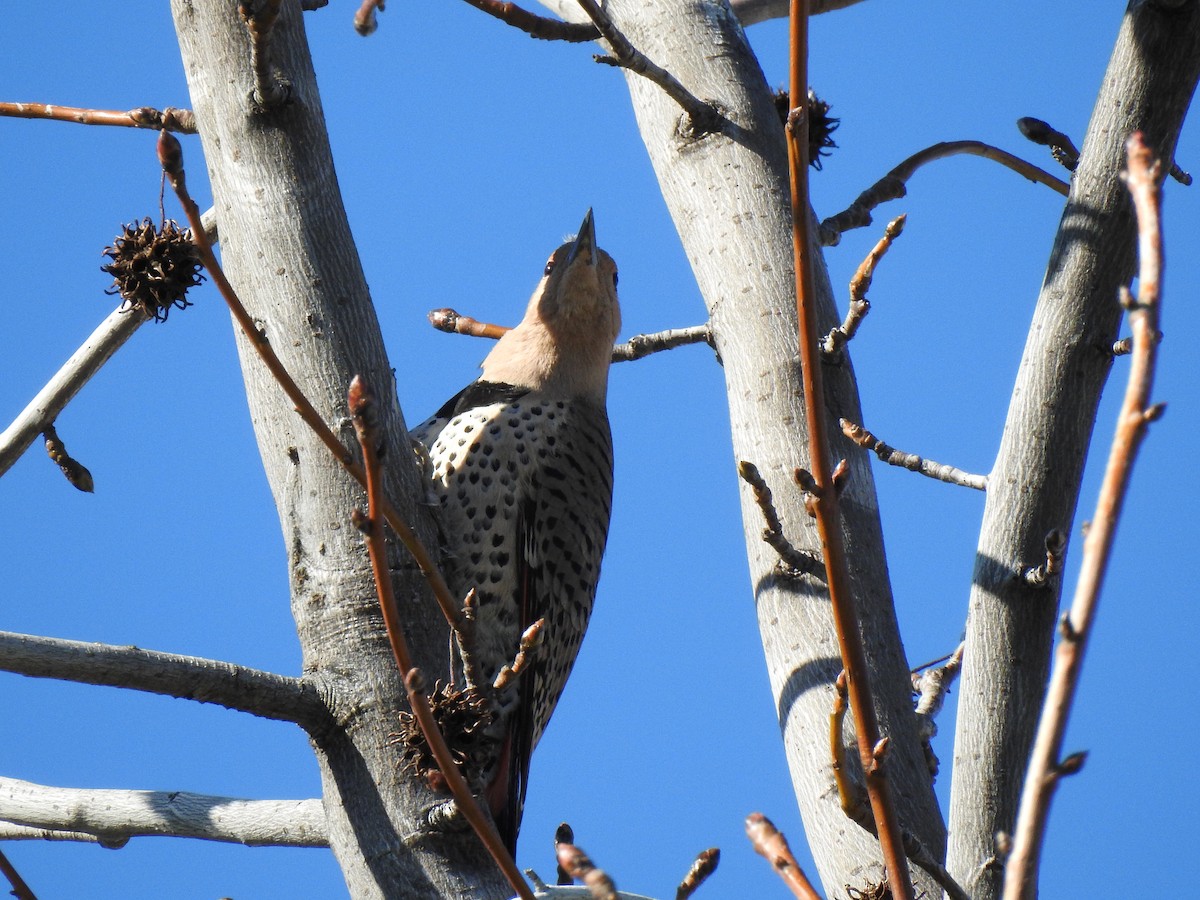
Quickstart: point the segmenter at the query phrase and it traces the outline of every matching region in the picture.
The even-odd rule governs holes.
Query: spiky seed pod
[[[838,147],[831,137],[840,124],[840,119],[829,116],[831,105],[818,97],[811,89],[808,95],[809,137],[809,164],[818,171],[822,169],[822,157],[829,156],[829,149]],[[786,127],[792,107],[789,92],[785,89],[780,89],[774,92],[775,106],[781,121]]]
[[[492,706],[478,690],[461,690],[438,682],[428,697],[433,716],[455,760],[473,790],[482,789],[481,775],[497,751],[494,739],[487,736],[486,729],[494,717]],[[393,743],[401,745],[405,769],[423,774],[434,784],[441,780],[428,778],[439,771],[438,765],[414,716],[407,711],[399,713],[400,731],[393,735]]]
[[[128,305],[140,308],[157,321],[165,321],[172,306],[182,309],[192,304],[186,298],[187,290],[203,282],[200,261],[189,229],[180,229],[175,221],[167,220],[159,230],[149,218],[145,218],[141,223],[133,222],[123,227],[122,233],[102,253],[113,261],[100,269],[114,277],[114,285],[105,291],[109,295],[119,294]]]

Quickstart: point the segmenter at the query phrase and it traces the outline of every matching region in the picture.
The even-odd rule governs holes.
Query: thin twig
[[[268,337],[258,329],[226,277],[201,226],[199,209],[187,191],[180,144],[172,135],[164,131],[159,138],[159,159],[191,225],[198,255],[248,341],[294,406],[298,414],[333,455],[336,461],[363,487],[366,483],[365,474],[350,452],[325,423],[313,405],[288,372],[271,346]],[[452,594],[434,559],[412,529],[385,498],[382,502],[382,514],[412,556],[429,585],[451,629],[457,629],[460,612],[458,602]]]
[[[612,362],[634,361],[655,353],[697,343],[706,343],[715,348],[711,326],[705,324],[636,335],[624,343],[613,346]],[[430,311],[427,315],[430,324],[436,329],[443,332],[492,339],[498,339],[512,329],[508,327],[481,321],[462,314],[451,308],[438,308]]]
[[[1132,337],[1125,337],[1114,342],[1111,347],[1111,351],[1114,356],[1118,356],[1129,355],[1132,351],[1134,343]],[[1161,342],[1164,336],[1161,331],[1156,331],[1153,339],[1157,342]]]
[[[595,40],[600,37],[600,33],[594,24],[580,23],[572,23],[536,15],[527,11],[513,3],[499,0],[465,0],[472,6],[524,32],[533,38],[544,40],[556,40],[579,43]]]
[[[698,98],[690,92],[670,73],[654,63],[634,47],[595,0],[578,0],[579,4],[595,25],[603,39],[609,43],[613,56],[599,55],[593,56],[596,62],[626,69],[644,77],[660,87],[683,109],[690,119],[690,137],[697,137],[720,130],[726,119],[715,106]]]
[[[440,308],[429,311],[427,317],[432,326],[439,331],[492,339],[498,339],[512,329],[508,327],[482,322],[469,316],[462,315],[452,308]]]
[[[153,651],[135,647],[79,641],[0,631],[0,670],[34,677],[123,688],[219,705],[265,718],[296,723],[310,731],[326,726],[330,715],[315,685],[305,680],[210,659]]]
[[[830,456],[820,345],[819,320],[815,303],[813,244],[809,231],[811,205],[808,184],[808,119],[805,107],[798,107],[789,115],[786,129],[790,178],[793,252],[802,388],[808,432],[808,456],[815,488],[813,506],[826,572],[826,583],[843,666],[848,678],[850,707],[854,716],[858,747],[888,883],[895,900],[913,900],[914,890],[902,843],[901,829],[881,749],[887,745],[880,733],[871,684],[871,675],[863,644],[855,598],[852,592],[841,521],[839,471],[844,482],[844,467],[833,467]],[[794,0],[789,21],[789,97],[808,97],[808,0]]]
[[[765,858],[791,891],[793,895],[801,900],[821,900],[820,895],[808,879],[792,853],[786,839],[768,818],[758,812],[748,815],[745,824],[745,829],[755,851]]]
[[[184,837],[254,846],[328,847],[327,821],[321,800],[250,800],[177,791],[150,791],[60,788],[9,778],[0,778],[0,820],[21,826],[92,836],[107,848],[123,847],[131,838],[142,836]]]
[[[1063,741],[1116,532],[1137,452],[1151,422],[1161,415],[1163,406],[1149,404],[1157,359],[1162,254],[1160,194],[1161,167],[1138,131],[1126,143],[1128,166],[1126,182],[1134,203],[1138,224],[1139,290],[1136,302],[1130,300],[1128,317],[1134,340],[1128,382],[1094,514],[1084,540],[1081,569],[1070,611],[1063,617],[1048,689],[1023,789],[1011,851],[1005,869],[1003,900],[1035,897],[1039,859],[1053,794],[1061,776],[1078,768],[1061,759]]]
[[[1026,569],[1019,574],[1025,583],[1033,587],[1046,587],[1050,582],[1052,577],[1060,574],[1067,540],[1065,533],[1058,529],[1052,529],[1047,535],[1044,542],[1046,554],[1044,562],[1037,566]]]
[[[914,711],[927,765],[931,778],[936,778],[941,765],[932,745],[932,740],[937,734],[936,715],[940,712],[949,689],[960,673],[965,643],[961,643],[940,665],[934,664],[923,670],[916,670],[911,675],[914,695],[917,699]]]
[[[875,269],[896,238],[902,233],[907,217],[902,215],[889,222],[882,237],[859,266],[849,285],[850,300],[846,317],[841,325],[832,329],[822,342],[821,350],[827,360],[836,360],[841,350],[854,336],[870,309],[871,304],[865,295],[871,284]]]
[[[669,329],[658,332],[635,335],[626,342],[613,347],[612,362],[634,361],[655,353],[697,343],[706,343],[715,350],[713,335],[710,325],[705,324],[676,329]]]
[[[1024,136],[1033,143],[1050,148],[1051,154],[1056,161],[1070,172],[1074,172],[1078,166],[1079,150],[1067,135],[1055,129],[1045,121],[1032,117],[1023,117],[1017,120],[1017,127]]]
[[[90,125],[113,126],[165,130],[193,134],[197,132],[194,115],[190,110],[172,107],[159,110],[152,107],[141,107],[125,111],[90,109],[40,103],[0,102],[0,116],[35,119],[44,119]]]
[[[677,889],[675,900],[688,900],[716,869],[720,859],[720,850],[716,848],[710,848],[700,852]]]
[[[587,888],[593,900],[618,900],[616,889],[612,880],[605,871],[596,867],[591,860],[582,850],[572,843],[556,841],[555,849],[559,867],[574,879],[582,881]]]
[[[524,631],[519,642],[519,648],[512,663],[504,665],[493,681],[492,689],[497,692],[502,691],[515,681],[527,668],[532,661],[542,640],[541,633],[545,623],[544,618],[539,618]]]
[[[841,234],[849,230],[869,225],[872,221],[871,211],[883,202],[904,197],[907,192],[906,184],[917,169],[930,162],[958,154],[971,154],[990,159],[1003,165],[1032,181],[1046,185],[1064,196],[1068,193],[1069,185],[1042,169],[1003,150],[979,141],[940,142],[907,158],[865,191],[845,210],[822,221],[818,229],[821,246],[833,246],[839,243]]]
[[[878,438],[871,432],[862,426],[845,419],[838,419],[844,435],[859,446],[875,453],[880,460],[890,465],[901,467],[944,482],[985,491],[987,486],[987,476],[967,472],[952,466],[935,462],[920,456],[895,449]]]
[[[513,888],[523,900],[533,900],[533,892],[506,848],[491,818],[472,794],[436,722],[425,691],[424,679],[419,669],[414,666],[408,648],[389,570],[382,514],[384,502],[381,472],[378,455],[378,407],[372,391],[361,376],[355,376],[349,388],[348,404],[363,457],[368,505],[366,528],[367,546],[383,618],[393,655],[403,676],[409,704],[459,810],[466,818]]]
[[[36,900],[36,897],[25,881],[4,854],[0,851],[0,870],[7,879],[12,887],[11,895],[19,900]]]
[[[255,85],[252,95],[252,102],[258,110],[267,110],[279,106],[287,102],[290,96],[290,84],[276,69],[272,63],[271,36],[282,7],[282,0],[241,0],[238,7],[239,13],[251,37],[251,66]]]
[[[782,525],[774,505],[772,493],[755,465],[741,460],[738,465],[738,474],[752,489],[755,501],[763,514],[765,525],[762,535],[763,540],[779,555],[784,574],[792,576],[807,575],[824,580],[825,571],[821,560],[814,555],[800,550],[792,545],[784,535]]]

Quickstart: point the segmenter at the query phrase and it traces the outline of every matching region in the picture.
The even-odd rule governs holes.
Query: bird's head
[[[586,397],[603,402],[606,394],[608,369],[613,345],[621,323],[617,291],[617,267],[611,257],[596,245],[593,212],[589,209],[575,238],[556,249],[546,264],[543,276],[533,294],[521,324],[504,335],[483,363],[484,379],[522,386],[567,397]]]

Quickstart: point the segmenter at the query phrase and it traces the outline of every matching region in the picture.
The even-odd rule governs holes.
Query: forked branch
[[[1133,341],[1129,376],[1094,515],[1084,541],[1080,575],[1069,612],[1063,616],[1048,689],[1021,798],[1012,848],[1005,869],[1003,900],[1022,900],[1036,896],[1038,867],[1052,796],[1061,777],[1079,768],[1070,762],[1081,757],[1061,758],[1064,736],[1099,602],[1099,597],[1136,456],[1150,423],[1160,416],[1164,406],[1149,404],[1157,360],[1162,264],[1161,212],[1160,205],[1161,167],[1139,132],[1126,143],[1128,165],[1126,181],[1137,214],[1139,270],[1137,299],[1124,294]]]
[[[1046,185],[1064,196],[1068,193],[1069,185],[1046,171],[1003,150],[979,141],[966,140],[939,143],[910,156],[865,191],[845,210],[822,221],[819,227],[819,238],[822,246],[835,246],[845,231],[871,224],[873,210],[882,203],[903,197],[907,194],[907,182],[919,168],[930,162],[959,154],[970,154],[984,157],[999,163],[1032,181]]]

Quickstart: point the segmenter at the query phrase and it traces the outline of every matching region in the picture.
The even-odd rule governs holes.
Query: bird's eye
[[[551,258],[546,264],[544,271],[544,276],[549,276],[552,272],[554,268],[555,264],[554,258]]]
[[[614,269],[612,276],[614,290],[617,286],[618,282],[618,272]]]

